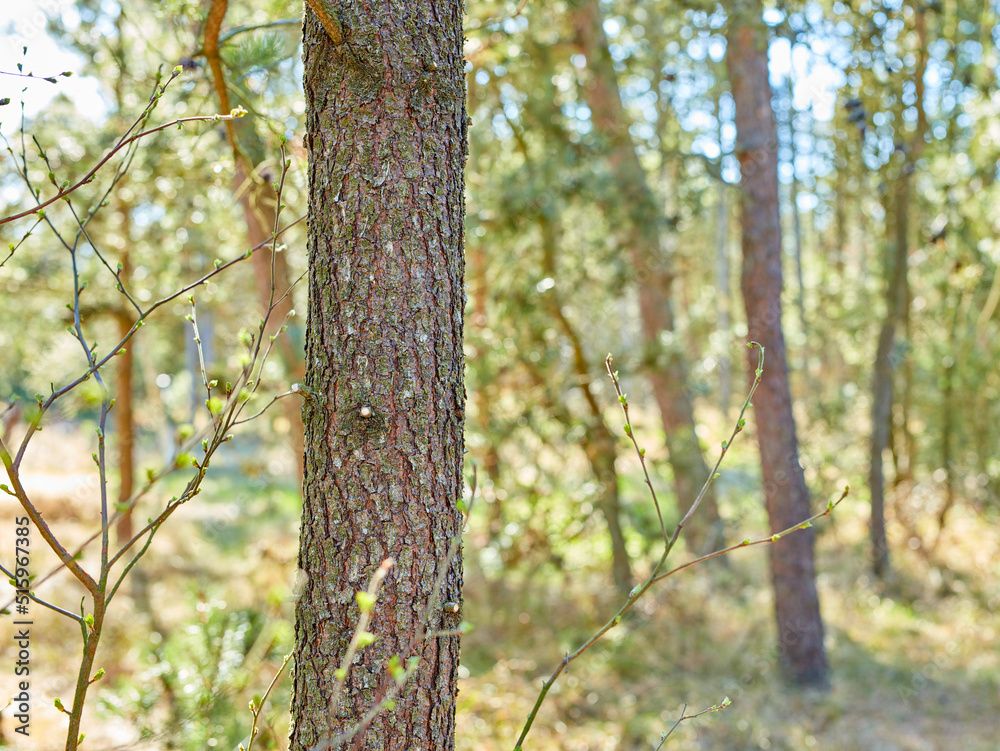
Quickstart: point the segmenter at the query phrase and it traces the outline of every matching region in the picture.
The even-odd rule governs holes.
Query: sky
[[[81,112],[94,111],[84,103],[94,101],[100,86],[96,80],[76,75],[83,62],[79,56],[60,48],[46,33],[46,18],[63,13],[74,5],[73,0],[2,0],[4,7],[0,20],[0,71],[16,74],[18,62],[22,64],[24,73],[32,72],[37,76],[57,76],[56,83],[4,75],[0,77],[0,98],[9,97],[12,102],[0,109],[0,130],[8,139],[18,130],[20,119],[20,102],[23,95],[26,115],[33,116],[58,94],[62,93],[81,104]],[[58,77],[64,71],[75,72],[71,78]]]

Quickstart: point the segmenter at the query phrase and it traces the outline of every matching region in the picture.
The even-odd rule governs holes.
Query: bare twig
[[[736,436],[741,433],[745,425],[744,415],[752,404],[751,399],[761,381],[764,359],[764,349],[758,342],[750,342],[747,346],[759,349],[759,360],[754,379],[728,441],[723,441],[720,455],[699,493],[671,536],[667,539],[664,529],[665,549],[645,580],[631,590],[625,602],[613,616],[574,651],[568,652],[543,684],[515,744],[515,751],[520,751],[526,738],[549,691],[568,666],[602,638],[608,632],[619,625],[623,617],[654,583],[696,563],[719,556],[738,548],[752,545],[773,543],[785,535],[808,526],[817,519],[831,512],[847,493],[846,489],[840,500],[830,503],[825,511],[765,539],[753,542],[746,540],[741,543],[694,560],[667,573],[663,573],[663,568],[685,525],[700,504],[710,486],[718,476],[718,470]],[[659,512],[658,503],[645,466],[645,450],[639,447],[629,421],[627,398],[621,390],[617,371],[611,370],[611,355],[606,360],[607,368],[626,419],[624,431],[631,440],[644,470],[647,484]]]
[[[239,747],[240,751],[252,751],[253,746],[255,739],[259,733],[258,723],[260,716],[266,705],[268,698],[276,684],[292,657],[292,653],[288,653],[284,658],[282,664],[274,676],[268,687],[262,696],[258,704],[251,699],[250,710],[253,718],[250,736],[245,750],[241,743]]]
[[[726,696],[721,703],[690,715],[686,715],[687,704],[684,704],[681,714],[669,730],[661,734],[660,742],[653,751],[659,751],[672,733],[683,721],[693,719],[705,714],[722,710],[731,705],[731,700]]]
[[[197,116],[176,119],[147,130],[125,136],[79,181],[62,189],[54,196],[40,203],[34,208],[0,219],[0,226],[32,214],[37,214],[48,206],[65,197],[92,181],[100,170],[114,155],[133,142],[172,127],[194,122],[210,122],[229,121],[243,116],[245,112],[240,107],[227,114],[220,114],[208,116]],[[147,116],[154,102],[161,96],[166,86],[181,73],[181,67],[177,66],[166,83],[160,85],[147,110],[128,131],[129,134]]]

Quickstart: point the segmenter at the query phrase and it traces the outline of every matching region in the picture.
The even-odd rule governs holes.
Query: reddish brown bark
[[[353,746],[368,749],[453,749],[459,641],[455,634],[424,638],[424,632],[455,629],[460,621],[461,562],[446,558],[450,543],[459,535],[464,401],[462,339],[464,301],[462,235],[464,206],[462,172],[466,151],[461,3],[457,0],[412,0],[401,15],[398,3],[382,0],[361,5],[350,0],[324,3],[341,30],[340,44],[332,40],[311,10],[306,9],[304,27],[304,82],[310,155],[309,318],[307,325],[304,417],[307,444],[299,564],[306,578],[297,605],[292,750],[312,749],[362,724],[362,718],[394,683],[386,668],[391,657],[420,657],[419,666],[392,708],[385,707]],[[360,614],[354,599],[386,557],[397,561],[383,584],[368,630],[377,637],[350,666],[343,700],[335,712],[329,711],[337,671]],[[447,572],[440,598],[431,598],[438,569]]]
[[[788,528],[810,516],[810,497],[799,460],[781,319],[782,274],[776,127],[771,102],[767,62],[767,32],[762,23],[760,0],[751,0],[731,16],[728,38],[727,63],[735,108],[738,155],[741,167],[743,268],[741,281],[750,338],[766,347],[766,360],[762,383],[753,398],[766,504],[772,532]],[[814,568],[814,538],[811,529],[793,533],[769,548],[780,662],[785,678],[799,685],[827,686],[828,672]],[[751,379],[758,363],[755,352],[748,359]]]

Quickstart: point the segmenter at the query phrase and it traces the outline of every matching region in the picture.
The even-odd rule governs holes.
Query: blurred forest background
[[[573,665],[542,712],[530,745],[539,749],[652,749],[679,715],[732,699],[732,706],[681,725],[664,746],[677,749],[995,750],[1000,736],[1000,367],[1000,53],[1000,3],[814,0],[765,8],[776,129],[784,267],[784,329],[802,466],[817,512],[848,483],[851,496],[816,527],[817,577],[833,688],[814,692],[785,687],[777,667],[767,555],[757,547],[662,582],[629,622]],[[544,674],[602,623],[660,553],[660,528],[603,362],[611,351],[629,397],[631,417],[671,525],[679,520],[731,430],[748,387],[746,318],[740,291],[740,168],[727,61],[728,17],[721,4],[667,0],[478,1],[468,6],[466,41],[470,154],[467,169],[467,449],[478,468],[478,496],[464,544],[466,597],[457,748],[510,748]],[[238,3],[214,21],[207,3],[184,0],[54,0],[25,6],[4,31],[0,106],[0,217],[32,207],[32,191],[81,178],[144,110],[160,71],[181,67],[150,123],[246,108],[239,121],[165,129],[144,142],[80,240],[81,316],[90,340],[114,341],[134,323],[98,257],[117,262],[140,302],[158,300],[270,236],[282,137],[292,164],[282,196],[286,221],[304,214],[306,196],[299,6],[265,0]],[[249,732],[248,700],[262,693],[292,647],[301,441],[297,399],[285,398],[239,432],[214,461],[202,494],[168,521],[111,612],[85,725],[92,748],[231,749]],[[5,440],[19,442],[40,394],[77,377],[84,362],[67,329],[75,289],[66,249],[46,225],[77,231],[66,206],[0,227],[0,396]],[[152,318],[106,376],[117,400],[110,437],[114,491],[124,498],[205,419],[198,352],[183,297]],[[59,401],[25,456],[25,477],[54,529],[80,543],[95,531],[98,477],[91,460],[100,393],[88,384]],[[279,292],[306,271],[304,222],[283,234],[277,254],[259,253],[196,291],[205,370],[221,382],[240,367],[240,330],[257,326],[267,305],[272,262]],[[719,544],[768,534],[753,410],[677,563]],[[51,699],[71,693],[77,634],[59,615],[36,609],[34,738],[61,738],[66,724]],[[299,285],[276,317],[297,309],[261,375],[260,407],[301,378],[305,289]],[[288,675],[271,694],[262,748],[287,747]],[[653,339],[644,334],[643,299],[670,300],[672,318]],[[188,480],[178,472],[133,512],[143,522]],[[82,591],[65,574],[44,584],[44,595],[72,610]],[[872,500],[885,518],[887,556],[871,555]],[[630,251],[652,236],[665,270],[649,272]],[[8,710],[0,711],[0,745],[14,742]],[[81,194],[98,203],[111,178],[102,177]],[[10,498],[2,504],[5,530],[20,508]],[[689,401],[692,419],[677,421],[676,399]],[[13,671],[3,671],[0,689],[14,693]],[[40,543],[32,566],[46,571]]]

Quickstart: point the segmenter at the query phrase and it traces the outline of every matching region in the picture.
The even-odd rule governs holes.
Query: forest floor
[[[909,526],[890,517],[893,575],[885,584],[869,577],[865,553],[867,511],[862,499],[850,498],[817,526],[819,584],[832,679],[830,692],[804,691],[785,687],[778,676],[765,550],[760,548],[736,552],[727,564],[692,569],[659,585],[630,618],[562,675],[541,711],[525,748],[548,750],[654,749],[683,709],[692,714],[731,698],[731,706],[680,724],[662,748],[678,750],[997,751],[1000,731],[1000,527],[987,516],[959,503],[934,549],[918,544]],[[291,586],[295,576],[297,499],[289,481],[276,481],[254,455],[252,460],[224,468],[198,501],[180,510],[153,544],[139,587],[128,585],[114,605],[99,661],[108,674],[92,688],[92,703],[84,722],[90,749],[233,748],[249,726],[248,700],[265,688],[291,646]],[[465,617],[475,628],[463,641],[457,747],[461,751],[511,749],[543,678],[619,606],[609,575],[587,555],[567,558],[562,567],[524,565],[501,576],[484,570],[481,535],[466,540]],[[46,750],[61,748],[66,719],[52,706],[56,696],[69,705],[80,641],[79,628],[64,618],[35,606],[32,611],[32,724],[30,740],[15,735],[11,707],[0,712],[0,746]],[[52,526],[69,540],[79,543],[94,530],[95,472],[71,457],[90,456],[78,432],[44,431],[25,475]],[[84,591],[61,574],[38,592],[76,610]],[[287,738],[288,675],[272,695],[273,738]],[[10,618],[4,619],[0,665],[13,665]],[[10,541],[17,509],[12,500],[2,505],[0,528]],[[38,538],[31,570],[41,574],[54,562]],[[0,689],[5,697],[16,693],[12,668],[0,670]],[[257,748],[286,748],[266,736]]]

